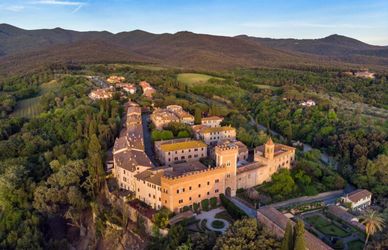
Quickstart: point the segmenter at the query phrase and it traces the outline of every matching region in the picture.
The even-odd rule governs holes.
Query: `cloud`
[[[86,2],[73,1],[55,0],[40,0],[32,2],[31,2],[32,4],[49,5],[66,6],[71,6],[76,7],[72,12],[72,13],[76,13],[77,12],[83,7],[86,5]]]
[[[64,1],[56,0],[40,0],[38,1],[31,2],[34,4],[52,5],[57,5],[74,6],[81,6],[86,4],[83,2]]]
[[[22,11],[25,7],[22,5],[11,5],[1,6],[0,4],[0,9],[14,12],[18,12]]]
[[[300,22],[247,22],[242,24],[242,26],[246,27],[255,28],[282,28],[286,27],[301,28],[347,28],[352,29],[373,28],[373,26],[366,25],[352,24],[343,23],[341,24],[328,24],[320,23]]]

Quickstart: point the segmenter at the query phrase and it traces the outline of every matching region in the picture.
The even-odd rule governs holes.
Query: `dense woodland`
[[[172,69],[152,69],[98,64],[93,65],[52,68],[43,72],[0,80],[0,106],[1,110],[0,133],[0,248],[55,248],[60,245],[67,245],[66,235],[55,230],[52,225],[68,222],[88,234],[86,213],[92,211],[96,214],[100,212],[98,198],[104,174],[103,165],[106,150],[111,147],[120,129],[123,101],[117,96],[109,102],[93,102],[86,96],[93,86],[90,81],[80,75],[97,75],[103,77],[114,73],[125,76],[130,83],[146,80],[154,85],[158,92],[154,97],[154,105],[160,107],[172,104],[181,105],[198,119],[202,115],[221,115],[225,117],[224,123],[237,127],[237,138],[252,148],[265,142],[268,138],[268,132],[257,130],[254,121],[283,135],[285,144],[298,140],[310,144],[336,158],[338,165],[336,170],[323,164],[319,159],[320,152],[314,150],[306,154],[299,153],[297,167],[291,171],[282,171],[275,175],[273,181],[257,188],[271,202],[304,195],[313,195],[320,192],[342,188],[348,183],[371,190],[388,218],[388,153],[387,134],[377,127],[363,124],[356,119],[347,119],[328,96],[336,96],[352,101],[365,103],[386,109],[388,104],[386,76],[378,76],[375,81],[343,76],[339,72],[320,70],[313,71],[276,69],[238,70],[230,72],[217,72],[212,74],[226,80],[211,79],[207,82],[194,85],[177,82],[176,75],[181,71]],[[213,235],[188,235],[181,227],[170,229],[168,239],[156,237],[151,247],[167,246],[171,249],[199,249],[192,245],[209,241],[219,249],[228,249],[233,232],[216,239]],[[11,116],[18,101],[41,94],[40,85],[55,78],[61,87],[43,94],[39,100],[40,107],[43,111],[37,116],[27,118]],[[173,124],[162,133],[153,132],[153,139],[191,136],[191,129]],[[261,232],[261,227],[255,227],[258,231],[245,233],[261,234],[261,238],[250,244],[261,244],[265,242],[274,246],[280,245],[272,236]],[[151,101],[138,94],[131,97],[144,107],[150,107]],[[302,109],[299,102],[311,98],[317,102],[317,106]],[[101,220],[94,232],[101,237],[103,228]],[[244,238],[244,228],[240,236]],[[237,223],[234,227],[243,226]]]

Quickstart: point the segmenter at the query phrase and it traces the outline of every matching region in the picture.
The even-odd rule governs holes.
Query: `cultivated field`
[[[185,84],[192,85],[201,83],[205,83],[210,79],[224,80],[223,78],[211,76],[211,75],[202,74],[194,73],[180,73],[182,74],[178,74],[177,79],[178,81],[183,83]]]
[[[51,91],[53,91],[59,87],[59,83],[55,80],[51,81],[40,85],[41,90],[38,96],[22,100],[17,103],[15,110],[11,115],[11,116],[16,117],[25,117],[29,118],[37,115],[42,112],[39,102],[41,98],[41,96]]]

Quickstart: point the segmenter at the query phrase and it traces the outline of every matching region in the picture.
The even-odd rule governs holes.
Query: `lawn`
[[[213,228],[218,229],[224,228],[225,227],[225,223],[223,221],[219,220],[214,220],[211,224]]]
[[[49,82],[41,84],[40,87],[40,92],[38,96],[22,100],[17,103],[15,110],[11,115],[11,116],[16,117],[25,117],[30,118],[37,115],[42,112],[41,108],[39,104],[39,103],[41,96],[49,92],[49,91],[53,91],[59,87],[59,86],[56,80],[54,80]]]
[[[348,249],[351,250],[362,250],[364,246],[364,243],[362,241],[358,240],[353,240],[355,241],[348,242]]]
[[[269,89],[275,91],[275,90],[279,90],[281,88],[279,87],[268,85],[256,84],[254,85],[260,89]]]
[[[328,235],[341,237],[345,237],[349,235],[349,233],[341,228],[330,221],[318,215],[316,215],[309,217],[305,218],[305,220],[322,233]]]
[[[178,74],[177,79],[178,81],[183,83],[185,84],[192,85],[201,83],[205,83],[210,79],[224,80],[223,78],[215,77],[210,75],[194,73],[180,73],[182,74]]]

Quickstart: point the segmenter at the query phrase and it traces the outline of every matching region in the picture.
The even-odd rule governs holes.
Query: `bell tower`
[[[274,157],[274,153],[275,145],[270,137],[269,139],[264,146],[264,157],[270,160],[272,160]]]
[[[236,180],[237,170],[237,162],[238,150],[238,146],[232,143],[221,145],[215,147],[216,163],[216,167],[226,167],[225,178],[224,177],[225,183],[224,181],[225,187],[225,195],[232,196],[236,196],[237,184]]]

